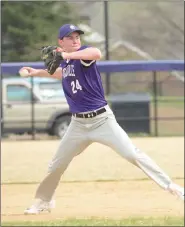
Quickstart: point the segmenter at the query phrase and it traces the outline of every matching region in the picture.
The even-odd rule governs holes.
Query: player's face
[[[63,39],[58,41],[60,46],[62,47],[64,51],[69,52],[77,51],[81,46],[80,36],[79,33],[75,32],[72,33],[68,36],[63,38]]]

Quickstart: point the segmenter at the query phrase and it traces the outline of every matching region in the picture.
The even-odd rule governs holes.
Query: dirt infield
[[[97,217],[105,217],[118,218],[134,216],[184,216],[184,203],[168,193],[164,191],[151,181],[139,170],[123,159],[109,148],[99,144],[93,144],[83,153],[73,160],[73,164],[69,166],[63,177],[63,183],[60,184],[56,192],[56,207],[51,214],[44,214],[37,216],[24,216],[23,211],[31,202],[37,186],[37,184],[28,184],[32,182],[39,182],[43,177],[47,168],[48,163],[58,145],[59,141],[11,142],[2,142],[2,194],[1,215],[2,221],[25,220],[48,220],[63,219],[68,217],[85,218],[96,216]],[[133,138],[133,142],[141,149],[145,151],[178,183],[184,185],[184,138],[173,138]]]
[[[23,211],[30,203],[37,185],[6,185],[2,187],[2,221],[19,220],[44,220],[62,219],[67,217],[86,218],[95,216],[100,217],[118,218],[138,216],[171,216],[184,216],[184,203],[173,196],[162,190],[152,183],[148,181],[132,181],[130,182],[101,182],[79,183],[65,183],[60,185],[56,193],[56,208],[49,214],[43,214],[40,216],[27,216],[23,215]],[[178,183],[182,183],[182,181]]]

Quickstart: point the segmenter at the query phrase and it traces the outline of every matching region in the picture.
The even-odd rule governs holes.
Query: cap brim
[[[65,37],[66,37],[73,33],[74,32],[76,32],[80,34],[84,34],[85,33],[81,30],[79,29],[75,29],[77,30],[74,30],[65,35]]]

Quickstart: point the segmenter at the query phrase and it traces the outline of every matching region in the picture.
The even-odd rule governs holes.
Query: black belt
[[[96,111],[94,111],[87,113],[82,114],[84,113],[80,113],[72,114],[74,117],[81,118],[92,118],[96,116],[105,112],[106,112],[106,109],[104,108],[102,108]]]

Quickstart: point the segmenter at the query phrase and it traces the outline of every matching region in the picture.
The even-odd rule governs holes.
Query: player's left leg
[[[173,183],[169,176],[147,155],[143,152],[134,146],[131,140],[128,136],[126,132],[121,128],[115,119],[114,115],[110,114],[109,113],[104,123],[100,127],[96,127],[91,134],[91,138],[92,140],[106,145],[109,146],[123,157],[133,164],[140,168],[146,175],[155,181],[158,185],[164,189],[169,191],[174,194],[176,194],[180,197],[184,199],[184,189],[181,187]]]

